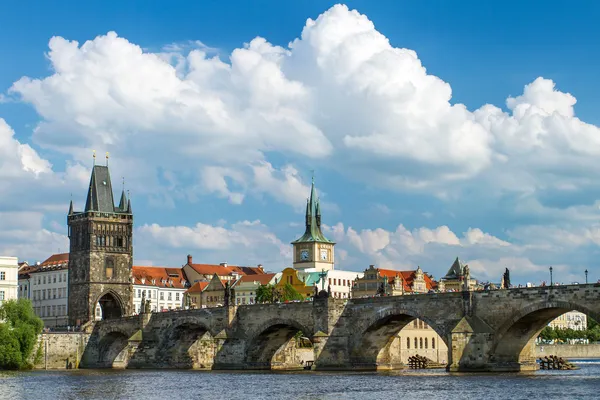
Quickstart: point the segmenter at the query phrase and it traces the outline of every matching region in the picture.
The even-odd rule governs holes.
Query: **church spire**
[[[321,231],[321,219],[320,202],[317,194],[314,179],[313,175],[310,195],[307,202],[305,217],[305,232],[303,236],[292,243],[310,242],[333,243],[333,242],[326,238]]]

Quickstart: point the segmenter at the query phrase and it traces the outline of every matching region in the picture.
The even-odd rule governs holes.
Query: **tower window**
[[[116,237],[115,240],[116,238],[115,246],[119,247],[123,247],[123,238],[121,237]]]
[[[113,278],[114,268],[114,261],[111,259],[106,259],[105,264],[105,276],[107,279],[111,279]]]

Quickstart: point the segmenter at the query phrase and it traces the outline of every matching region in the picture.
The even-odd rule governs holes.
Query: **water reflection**
[[[526,399],[530,400],[556,398],[595,398],[600,384],[600,360],[580,360],[581,369],[574,371],[542,371],[526,374],[513,373],[499,374],[449,374],[442,370],[421,370],[389,371],[384,373],[286,372],[250,372],[143,370],[86,370],[64,371],[37,371],[21,373],[0,373],[0,399],[131,399],[198,398],[210,400],[215,399],[299,399],[303,400],[324,399],[441,399],[455,398],[460,399]]]

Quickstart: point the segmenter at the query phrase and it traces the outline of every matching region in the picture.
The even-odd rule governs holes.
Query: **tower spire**
[[[70,203],[68,215],[72,215],[74,211],[73,206],[73,202],[71,198]]]
[[[127,211],[127,198],[125,192],[125,179],[123,176],[122,180],[123,184],[122,192],[118,208],[119,208],[120,211]]]

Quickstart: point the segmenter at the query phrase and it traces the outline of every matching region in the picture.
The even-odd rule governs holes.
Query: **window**
[[[175,298],[176,301],[179,301],[180,299],[180,293],[176,293]]]
[[[53,290],[53,297],[51,298],[56,299],[57,294],[57,290],[55,287]]]
[[[114,261],[112,258],[108,258],[105,262],[105,275],[106,279],[111,279],[113,278],[114,266]]]
[[[417,349],[418,347],[418,340],[415,336],[414,341],[414,348]]]
[[[43,279],[43,284],[46,284],[46,276],[44,276]]]
[[[406,341],[407,349],[410,349],[410,338],[407,338]]]
[[[5,271],[0,271],[0,280],[4,280],[6,279],[6,275]]]
[[[435,338],[432,338],[431,345],[433,350],[434,348],[435,350]]]
[[[42,300],[45,300],[46,298],[46,290],[44,290],[46,289],[42,290]]]
[[[418,320],[414,320],[414,328],[418,328]]]
[[[0,291],[0,301],[1,301],[5,299],[5,291]]]
[[[54,274],[52,275],[53,281],[53,283],[56,283],[56,275]]]
[[[164,300],[164,292],[160,292],[160,300]]]
[[[56,312],[56,305],[52,305],[52,309],[51,314],[52,312],[51,316],[55,316],[57,315]]]
[[[418,347],[421,349],[423,349],[423,338],[420,338],[419,341],[420,346]]]
[[[172,299],[172,294],[170,291],[168,294],[168,301],[171,301]]]
[[[424,341],[425,345],[425,349],[429,348],[428,347],[428,340],[426,337]]]
[[[62,274],[59,274],[58,277],[58,281],[59,283],[62,282]]]

